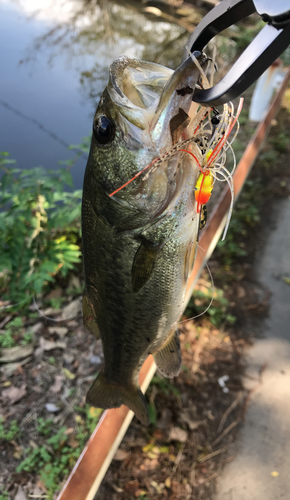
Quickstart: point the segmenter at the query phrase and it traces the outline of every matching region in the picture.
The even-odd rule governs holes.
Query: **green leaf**
[[[12,181],[13,178],[11,174],[6,173],[2,176],[1,181],[1,186],[2,192],[4,192]]]
[[[62,181],[66,184],[72,187],[73,185],[72,177],[70,171],[69,171],[65,169],[61,169],[60,172]]]

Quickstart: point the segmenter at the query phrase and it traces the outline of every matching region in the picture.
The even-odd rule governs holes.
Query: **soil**
[[[275,201],[290,194],[290,175],[286,168],[290,154],[289,142],[278,145],[283,133],[289,129],[289,113],[283,107],[265,147],[250,176],[250,180],[260,186],[261,194],[254,199],[247,197],[247,186],[238,204],[257,204],[260,221],[244,223],[240,234],[235,233],[235,244],[246,250],[246,255],[228,261],[228,254],[218,249],[209,264],[217,289],[223,289],[227,306],[215,298],[211,313],[181,325],[180,332],[183,361],[183,368],[179,376],[172,380],[164,379],[159,373],[155,376],[147,394],[153,423],[147,429],[134,419],[103,481],[96,498],[107,499],[156,498],[210,500],[215,492],[217,478],[224,464],[235,458],[227,453],[244,420],[250,395],[243,387],[242,383],[247,349],[259,331],[259,326],[266,315],[270,292],[252,280],[252,262],[263,242],[263,235],[279,215],[275,211]],[[36,466],[31,472],[16,472],[16,468],[26,456],[28,447],[47,446],[50,453],[61,453],[48,447],[46,437],[38,432],[39,419],[51,419],[54,433],[64,426],[70,438],[66,445],[73,451],[79,444],[77,435],[79,418],[84,418],[86,392],[103,362],[101,344],[83,327],[80,306],[80,290],[83,286],[81,273],[67,284],[53,290],[46,296],[38,299],[38,306],[50,320],[39,315],[35,307],[22,318],[24,331],[33,329],[33,343],[30,355],[14,361],[17,365],[1,364],[0,393],[0,413],[4,427],[7,431],[14,419],[22,432],[13,439],[0,441],[0,488],[8,494],[0,499],[50,498],[47,491]],[[198,291],[206,293],[211,283],[205,271],[197,285]],[[12,315],[1,310],[0,328],[2,332],[12,319]],[[268,166],[267,154],[274,152],[274,147],[281,149],[276,152],[278,161]],[[69,319],[63,319],[64,307],[73,302],[76,308],[69,312]],[[54,298],[63,302],[60,309],[47,308]],[[233,325],[232,316],[237,318]]]

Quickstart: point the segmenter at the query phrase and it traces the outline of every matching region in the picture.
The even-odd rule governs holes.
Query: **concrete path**
[[[236,458],[224,469],[218,483],[216,500],[271,500],[290,499],[290,285],[284,282],[282,276],[290,277],[290,199],[281,200],[277,220],[277,229],[269,229],[266,244],[257,259],[255,268],[258,281],[269,288],[271,292],[269,316],[265,321],[265,328],[263,338],[256,341],[249,354],[248,373],[252,376],[258,377],[259,370],[266,361],[267,365],[262,376],[262,383],[257,391],[253,393],[247,410],[245,426],[241,430],[238,440],[232,452],[237,454]]]

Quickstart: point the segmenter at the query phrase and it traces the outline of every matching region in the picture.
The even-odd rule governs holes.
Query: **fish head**
[[[189,122],[188,113],[196,84],[200,76],[200,72],[194,61],[190,58],[174,71],[163,66],[122,56],[114,61],[110,69],[109,82],[102,96],[93,121],[93,133],[85,180],[90,183],[96,181],[108,196],[135,176],[135,180],[127,185],[113,196],[113,200],[120,204],[129,205],[152,215],[168,204],[178,186],[171,183],[178,166],[178,158],[174,156],[161,164],[144,182],[138,175],[148,165],[168,151],[179,141]]]

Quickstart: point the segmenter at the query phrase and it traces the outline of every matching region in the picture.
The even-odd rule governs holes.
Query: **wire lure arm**
[[[192,34],[187,44],[184,59],[196,51],[202,51],[209,41],[216,35],[233,24],[256,12],[267,24],[250,44],[226,75],[218,84],[208,89],[196,89],[193,98],[195,102],[216,106],[227,102],[237,97],[259,78],[264,71],[280,56],[290,43],[290,0],[223,0],[204,17]]]

